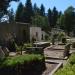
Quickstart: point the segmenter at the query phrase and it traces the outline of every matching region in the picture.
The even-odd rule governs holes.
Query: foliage
[[[68,32],[68,36],[70,31],[71,32],[72,31],[74,26],[73,27],[75,18],[74,9],[73,7],[68,7],[65,12],[64,14],[65,18],[65,22],[64,20],[65,24],[66,31]]]
[[[32,25],[40,27],[44,30],[49,30],[48,24],[48,20],[47,17],[42,16],[38,15],[36,15],[36,16],[32,18]]]
[[[52,38],[51,42],[52,40],[52,45],[56,44],[55,43],[55,38],[53,34]]]
[[[66,38],[63,37],[62,39],[62,43],[67,43],[67,42]]]
[[[69,63],[73,65],[74,63],[75,65],[75,54],[72,54],[69,60]]]
[[[75,48],[75,42],[72,43],[72,48]]]
[[[46,33],[45,38],[46,41],[49,40],[49,37]]]
[[[9,17],[9,22],[14,22],[14,12],[12,8],[11,11],[10,9],[8,15]]]
[[[10,39],[7,43],[8,44],[6,44],[8,48],[10,51],[11,52],[15,52],[16,50],[14,39]]]
[[[25,14],[26,18],[27,23],[31,23],[31,17],[33,16],[33,12],[31,0],[26,0],[25,9],[26,7],[26,16]]]
[[[67,57],[65,56],[69,57],[70,48],[70,44],[66,44],[65,47],[64,53],[64,57]]]
[[[1,19],[3,15],[7,13],[8,13],[7,9],[10,5],[8,4],[12,1],[20,1],[18,0],[0,0],[0,11],[2,14],[0,16]]]
[[[23,46],[18,46],[15,42],[16,51],[21,51],[22,47]]]
[[[24,7],[22,3],[18,3],[20,4],[18,5],[15,17],[15,21],[18,22],[22,22],[22,15]]]
[[[58,16],[58,12],[56,8],[57,7],[54,7],[52,13],[52,27],[56,27]]]
[[[65,30],[65,25],[64,20],[65,22],[65,16],[62,14],[57,20],[57,26],[64,30]]]
[[[75,75],[75,54],[72,54],[70,58],[69,57],[69,62],[65,65],[67,66],[65,66],[56,72],[55,75]]]
[[[26,44],[24,44],[25,49],[27,47],[32,47],[32,44],[30,43]]]
[[[65,33],[64,32],[60,32],[58,35],[58,40],[61,41],[64,36],[65,38]]]
[[[45,16],[45,8],[43,4],[41,4],[40,10],[40,14],[41,16]]]
[[[52,12],[50,8],[48,10],[48,19],[49,27],[53,28],[52,27]]]
[[[42,61],[43,57],[44,56],[32,54],[29,55],[27,54],[24,55],[21,55],[13,57],[9,57],[5,59],[5,60],[0,63],[0,67],[12,66],[12,67],[19,64],[29,63],[29,62],[37,60]]]

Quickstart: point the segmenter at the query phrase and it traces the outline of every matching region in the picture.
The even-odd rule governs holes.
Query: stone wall
[[[16,38],[18,42],[23,42],[21,41],[25,42],[29,41],[29,24],[21,23],[0,23],[0,44],[3,44],[9,40],[9,39]]]

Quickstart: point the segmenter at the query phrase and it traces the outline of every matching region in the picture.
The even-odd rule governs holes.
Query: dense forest
[[[74,32],[75,34],[75,8],[71,6],[68,7],[64,12],[63,14],[60,10],[59,12],[55,6],[54,7],[51,11],[51,8],[49,8],[47,14],[45,11],[45,7],[42,3],[40,7],[37,6],[37,3],[35,3],[32,7],[32,3],[31,0],[26,0],[25,5],[24,5],[20,2],[18,6],[15,14],[14,15],[13,9],[7,11],[8,6],[9,8],[9,3],[12,1],[16,1],[16,2],[20,0],[0,0],[0,21],[2,17],[2,16],[6,14],[9,16],[9,22],[12,22],[16,21],[17,22],[30,23],[31,25],[38,26],[47,31],[49,31],[53,28],[58,28],[63,29],[66,33],[67,31],[68,36],[70,33],[70,32]]]

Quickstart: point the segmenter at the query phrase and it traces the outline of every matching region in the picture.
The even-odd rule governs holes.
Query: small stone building
[[[45,40],[46,31],[45,33],[41,28],[42,27],[30,27],[30,40],[31,42],[33,37],[36,41],[40,41]]]

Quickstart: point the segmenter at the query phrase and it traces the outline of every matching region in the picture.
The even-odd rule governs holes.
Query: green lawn
[[[55,75],[75,75],[75,54],[72,54],[70,58],[69,57],[69,61],[66,66],[65,66],[61,69],[56,72]]]

